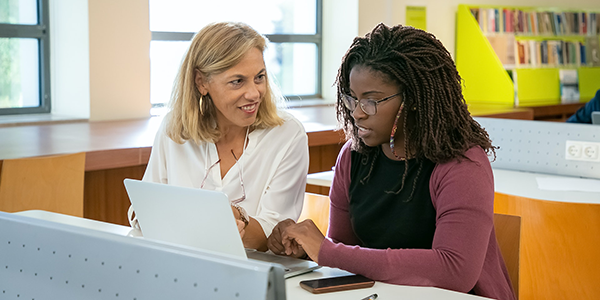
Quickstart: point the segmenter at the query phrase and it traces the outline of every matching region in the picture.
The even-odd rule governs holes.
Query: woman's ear
[[[204,75],[197,69],[194,70],[195,78],[195,83],[198,90],[202,95],[204,95],[208,94],[208,90],[206,88],[206,80]]]

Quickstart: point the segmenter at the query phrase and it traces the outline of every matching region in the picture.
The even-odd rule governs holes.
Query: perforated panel
[[[554,122],[532,121],[486,118],[475,118],[487,130],[492,140],[493,145],[501,147],[496,151],[497,159],[492,163],[492,167],[500,169],[516,170],[561,175],[575,176],[593,178],[600,178],[600,162],[565,160],[565,154],[566,148],[565,144],[566,140],[593,142],[600,142],[600,126],[584,124],[560,123]]]
[[[0,295],[0,299],[36,300],[49,299],[124,299],[133,300],[156,299],[286,299],[282,267],[260,262],[239,260],[131,237],[123,236],[0,212]]]

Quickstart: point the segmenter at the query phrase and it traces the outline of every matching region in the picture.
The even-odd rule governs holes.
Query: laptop
[[[315,262],[267,253],[244,248],[227,195],[221,192],[201,189],[189,188],[130,179],[125,179],[124,183],[131,203],[135,211],[144,238],[158,240],[187,246],[234,257],[241,259],[251,259],[283,265],[285,279],[312,271],[320,267]]]
[[[596,112],[592,112],[591,118],[592,120],[592,124],[596,125],[600,125],[600,111],[594,111]]]

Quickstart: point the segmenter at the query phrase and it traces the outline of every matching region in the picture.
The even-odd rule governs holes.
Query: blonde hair
[[[263,53],[266,47],[267,39],[249,26],[243,23],[223,22],[208,25],[195,35],[179,70],[171,97],[170,105],[171,110],[167,117],[166,134],[174,141],[181,144],[188,140],[193,140],[197,145],[201,142],[217,142],[222,136],[216,120],[216,109],[212,100],[209,95],[202,95],[195,84],[195,70],[199,71],[204,78],[210,79],[211,75],[221,73],[238,64],[246,53],[253,48],[257,48]],[[278,114],[277,105],[282,99],[274,94],[267,76],[266,90],[258,110],[255,122],[251,125],[252,129],[270,128],[283,124],[283,120]]]

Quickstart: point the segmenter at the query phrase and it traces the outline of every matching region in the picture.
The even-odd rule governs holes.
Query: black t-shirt
[[[392,160],[386,157],[380,147],[373,150],[369,156],[352,151],[351,156],[351,181],[349,191],[350,202],[349,211],[354,232],[361,242],[361,246],[378,249],[408,249],[431,249],[435,227],[435,210],[432,204],[429,188],[430,177],[435,165],[432,161],[420,159],[408,159],[408,171],[403,188],[400,190],[406,162]],[[416,185],[412,198],[408,199],[413,189],[413,185]],[[371,172],[369,179],[364,179]],[[421,169],[417,177],[417,172],[422,165]]]

